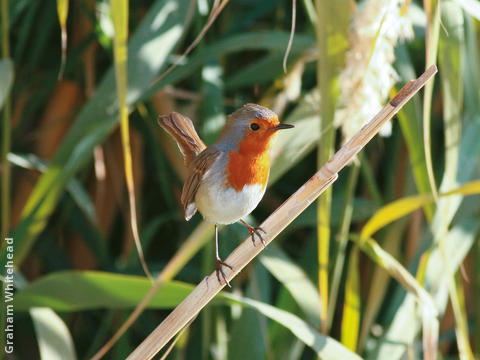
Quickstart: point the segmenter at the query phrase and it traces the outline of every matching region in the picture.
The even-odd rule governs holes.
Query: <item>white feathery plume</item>
[[[336,113],[335,121],[337,126],[341,126],[345,141],[355,134],[360,128],[382,108],[390,90],[397,80],[398,76],[392,65],[395,59],[394,48],[399,39],[411,39],[413,35],[412,23],[405,15],[403,5],[409,0],[365,0],[360,14],[355,17],[350,36],[351,47],[346,56],[346,65],[339,77],[340,95],[339,108]],[[381,136],[389,136],[391,132],[391,122],[387,122],[380,131]]]

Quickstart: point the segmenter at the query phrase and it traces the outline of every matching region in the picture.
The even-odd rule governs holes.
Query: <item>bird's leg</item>
[[[216,256],[215,260],[216,264],[216,273],[218,281],[221,283],[220,276],[220,274],[228,287],[232,287],[231,286],[223,270],[222,266],[225,266],[233,270],[233,267],[226,263],[221,260],[219,256],[218,245],[218,226],[219,225],[215,224],[215,248]]]
[[[266,246],[266,243],[262,236],[260,232],[264,233],[262,234],[266,234],[266,232],[260,227],[253,227],[241,219],[240,218],[240,222],[246,226],[251,236],[254,246],[256,246],[255,235],[259,238],[261,242],[264,247]]]

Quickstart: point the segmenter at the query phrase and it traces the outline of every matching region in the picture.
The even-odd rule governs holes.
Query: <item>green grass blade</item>
[[[34,307],[48,307],[53,310],[67,312],[103,308],[122,309],[135,307],[143,298],[151,288],[151,281],[143,277],[92,271],[63,271],[44,276],[38,280],[27,285],[15,294],[14,305],[17,311],[26,311]],[[171,308],[177,305],[194,288],[190,285],[174,282],[167,282],[149,302],[148,308]]]
[[[229,360],[241,360],[245,359],[260,360],[269,358],[269,340],[266,336],[265,332],[266,328],[265,316],[261,313],[251,308],[247,307],[238,309],[241,312],[233,324],[234,326],[230,332],[230,340],[228,346]],[[255,264],[252,274],[252,279],[248,284],[245,292],[245,296],[259,302],[269,302],[270,299],[263,298],[262,290],[268,290],[265,288],[260,288],[262,283],[269,278],[267,271],[263,267]]]
[[[111,0],[111,10],[114,29],[114,61],[116,85],[117,94],[120,117],[120,125],[124,163],[124,169],[129,201],[130,223],[131,232],[135,243],[141,264],[146,275],[153,280],[153,278],[146,263],[139,235],[137,213],[134,179],[132,161],[132,154],[130,142],[130,135],[128,113],[127,102],[128,76],[127,69],[128,53],[127,49],[128,35],[128,0]]]
[[[61,45],[62,51],[61,60],[61,64],[58,76],[58,79],[62,79],[64,71],[66,61],[67,43],[67,20],[69,5],[69,0],[57,0],[57,13],[60,25],[61,31]]]
[[[444,239],[444,247],[443,252],[449,254],[449,262],[447,267],[444,261],[444,256],[440,252],[438,248],[433,249],[428,262],[424,282],[424,287],[429,289],[430,293],[434,300],[436,308],[440,314],[444,314],[448,299],[448,285],[453,274],[457,270],[472,246],[475,234],[479,228],[478,219],[469,218],[454,226]],[[421,324],[415,309],[415,300],[413,295],[409,294],[406,297],[402,294],[397,292],[394,297],[401,301],[395,304],[395,313],[392,320],[389,320],[385,333],[372,350],[368,351],[368,359],[372,359],[387,358],[392,360],[401,359],[406,355],[408,345],[412,344],[420,329]]]
[[[76,358],[72,337],[67,327],[61,318],[49,308],[43,308],[38,307],[30,309],[30,313],[37,337],[37,341],[39,346],[40,358],[43,360],[55,359],[70,360],[75,360]]]
[[[255,309],[264,315],[286,327],[299,339],[314,350],[319,357],[324,360],[335,359],[349,360],[352,359],[361,359],[360,357],[343,346],[338,342],[332,338],[322,335],[313,327],[295,315],[270,305],[250,299],[237,296],[233,294],[224,294],[227,298]]]
[[[362,229],[361,234],[361,239],[366,239],[372,236],[376,232],[388,224],[404,216],[433,201],[433,197],[430,195],[416,195],[403,198],[386,205],[377,211],[368,221]]]
[[[93,97],[81,110],[74,124],[65,138],[46,172],[39,180],[22,213],[22,220],[16,231],[16,263],[19,267],[36,238],[45,226],[48,219],[63,193],[68,182],[77,171],[89,161],[94,147],[103,141],[116,126],[118,117],[113,69],[111,69],[104,78]],[[187,1],[164,0],[156,2],[152,7],[129,42],[129,62],[128,66],[129,82],[127,101],[129,105],[134,104],[149,87],[151,82],[162,67],[166,64],[167,58],[175,46],[182,33],[185,13],[175,10],[187,6]]]
[[[385,251],[372,239],[358,240],[359,247],[374,261],[381,266],[393,277],[402,284],[405,289],[414,296],[420,306],[423,328],[424,359],[436,359],[436,355],[438,344],[438,328],[439,326],[437,316],[438,312],[431,296],[403,266],[393,257]]]
[[[422,134],[420,108],[419,98],[415,97],[410,101],[397,114],[402,132],[408,149],[408,153],[413,172],[414,177],[417,188],[420,194],[425,195],[430,194],[432,191],[429,180],[424,147],[421,146],[422,142]],[[397,60],[395,66],[399,74],[406,82],[410,79],[415,77],[413,66],[410,60],[405,46],[400,45],[397,49]],[[426,216],[429,222],[432,221],[435,208],[435,204],[427,204],[424,208]]]
[[[360,164],[351,164],[348,180],[345,199],[341,219],[340,228],[337,241],[338,242],[332,278],[330,297],[328,307],[327,330],[330,330],[334,315],[337,302],[338,294],[339,289],[344,267],[347,243],[348,243],[348,236],[352,220],[352,216],[354,207],[354,196],[360,168]],[[349,347],[351,349],[355,351],[356,347]],[[350,284],[354,284],[355,279],[354,278]]]
[[[467,313],[465,302],[465,296],[461,277],[458,272],[452,279],[450,283],[450,298],[455,318],[456,328],[457,345],[459,350],[460,359],[470,360],[474,360],[473,352],[470,345],[469,336]]]
[[[365,301],[365,309],[362,313],[362,321],[358,347],[358,351],[362,353],[365,347],[367,338],[373,324],[381,309],[382,304],[388,295],[388,289],[390,281],[390,275],[382,268],[377,266],[374,270],[373,274],[371,278],[368,296]],[[382,248],[394,257],[398,259],[401,254],[401,247],[405,228],[407,224],[407,218],[402,219],[389,226],[388,231],[382,243]]]
[[[321,300],[315,287],[301,268],[297,265],[285,254],[279,249],[272,245],[265,250],[260,257],[261,262],[277,280],[281,282],[295,300],[304,314],[310,324],[317,328],[321,327],[319,312]]]
[[[426,159],[427,170],[430,184],[434,198],[437,198],[437,188],[433,168],[431,149],[431,114],[434,82],[435,80],[428,82],[424,88],[423,111],[423,129],[424,151]],[[436,64],[438,48],[438,43],[440,24],[440,0],[428,0],[424,2],[425,10],[427,15],[426,44],[426,60],[425,67],[427,68],[432,65]]]
[[[361,239],[366,239],[372,236],[376,232],[388,224],[412,212],[434,200],[432,195],[415,195],[400,199],[386,205],[377,211],[368,221],[363,228],[360,235]],[[448,192],[438,195],[442,198],[459,197],[476,194],[480,193],[480,180],[474,180]]]
[[[333,153],[334,149],[335,131],[333,124],[335,109],[339,94],[337,79],[345,61],[345,54],[349,45],[348,39],[350,22],[350,2],[345,0],[333,2],[326,0],[315,0],[318,18],[317,27],[317,44],[320,54],[317,64],[317,85],[321,99],[321,111],[320,132],[322,136],[318,144],[318,152],[317,163],[318,167],[326,163]],[[319,198],[317,204],[317,230],[319,278],[319,292],[323,300],[321,309],[322,331],[326,334],[327,328],[329,289],[328,270],[329,266],[330,230],[330,224],[332,193],[331,186]]]
[[[476,31],[476,21],[466,14],[464,17],[465,27],[465,42],[463,58],[468,60],[463,66],[464,72],[463,76],[464,82],[464,91],[465,113],[472,120],[476,115],[480,114],[480,104],[478,101],[480,94],[480,70],[478,65],[480,64],[480,54],[478,42],[478,35]]]
[[[358,247],[355,247],[352,251],[349,259],[347,277],[345,287],[345,297],[343,311],[341,330],[341,343],[351,350],[355,352],[358,344],[358,339],[360,324],[361,309],[359,269],[359,254]]]
[[[439,44],[439,62],[441,70],[440,79],[443,98],[443,115],[445,138],[445,168],[440,188],[440,192],[446,192],[458,186],[457,174],[459,170],[459,153],[461,138],[463,101],[462,61],[464,39],[463,16],[461,9],[454,1],[443,1],[442,6],[442,22],[445,28],[441,33]],[[444,197],[437,203],[437,211],[433,225],[433,230],[436,241],[440,241],[441,237],[445,234],[462,198],[460,197]]]
[[[67,185],[67,190],[75,202],[82,211],[88,220],[93,224],[97,224],[97,217],[95,208],[86,189],[82,185],[76,178],[72,178]],[[9,162],[17,166],[27,169],[34,169],[40,172],[45,172],[47,168],[47,164],[33,154],[24,155],[18,154],[10,153],[8,157]]]
[[[228,345],[229,335],[229,331],[227,323],[227,319],[222,314],[218,314],[215,318],[216,322],[215,321],[216,343],[216,355],[218,360],[229,360]]]

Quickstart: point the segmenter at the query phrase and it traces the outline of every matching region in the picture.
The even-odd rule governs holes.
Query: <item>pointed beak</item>
[[[294,128],[294,125],[286,124],[285,124],[282,123],[272,128],[274,130],[280,130],[285,129]]]

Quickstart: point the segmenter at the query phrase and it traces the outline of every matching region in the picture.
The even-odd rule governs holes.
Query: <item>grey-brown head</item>
[[[215,143],[215,147],[225,150],[229,150],[236,147],[242,139],[249,135],[261,141],[264,137],[269,137],[274,134],[277,130],[290,128],[294,125],[280,124],[277,114],[271,110],[258,104],[248,103],[227,117],[227,122],[218,139]]]

